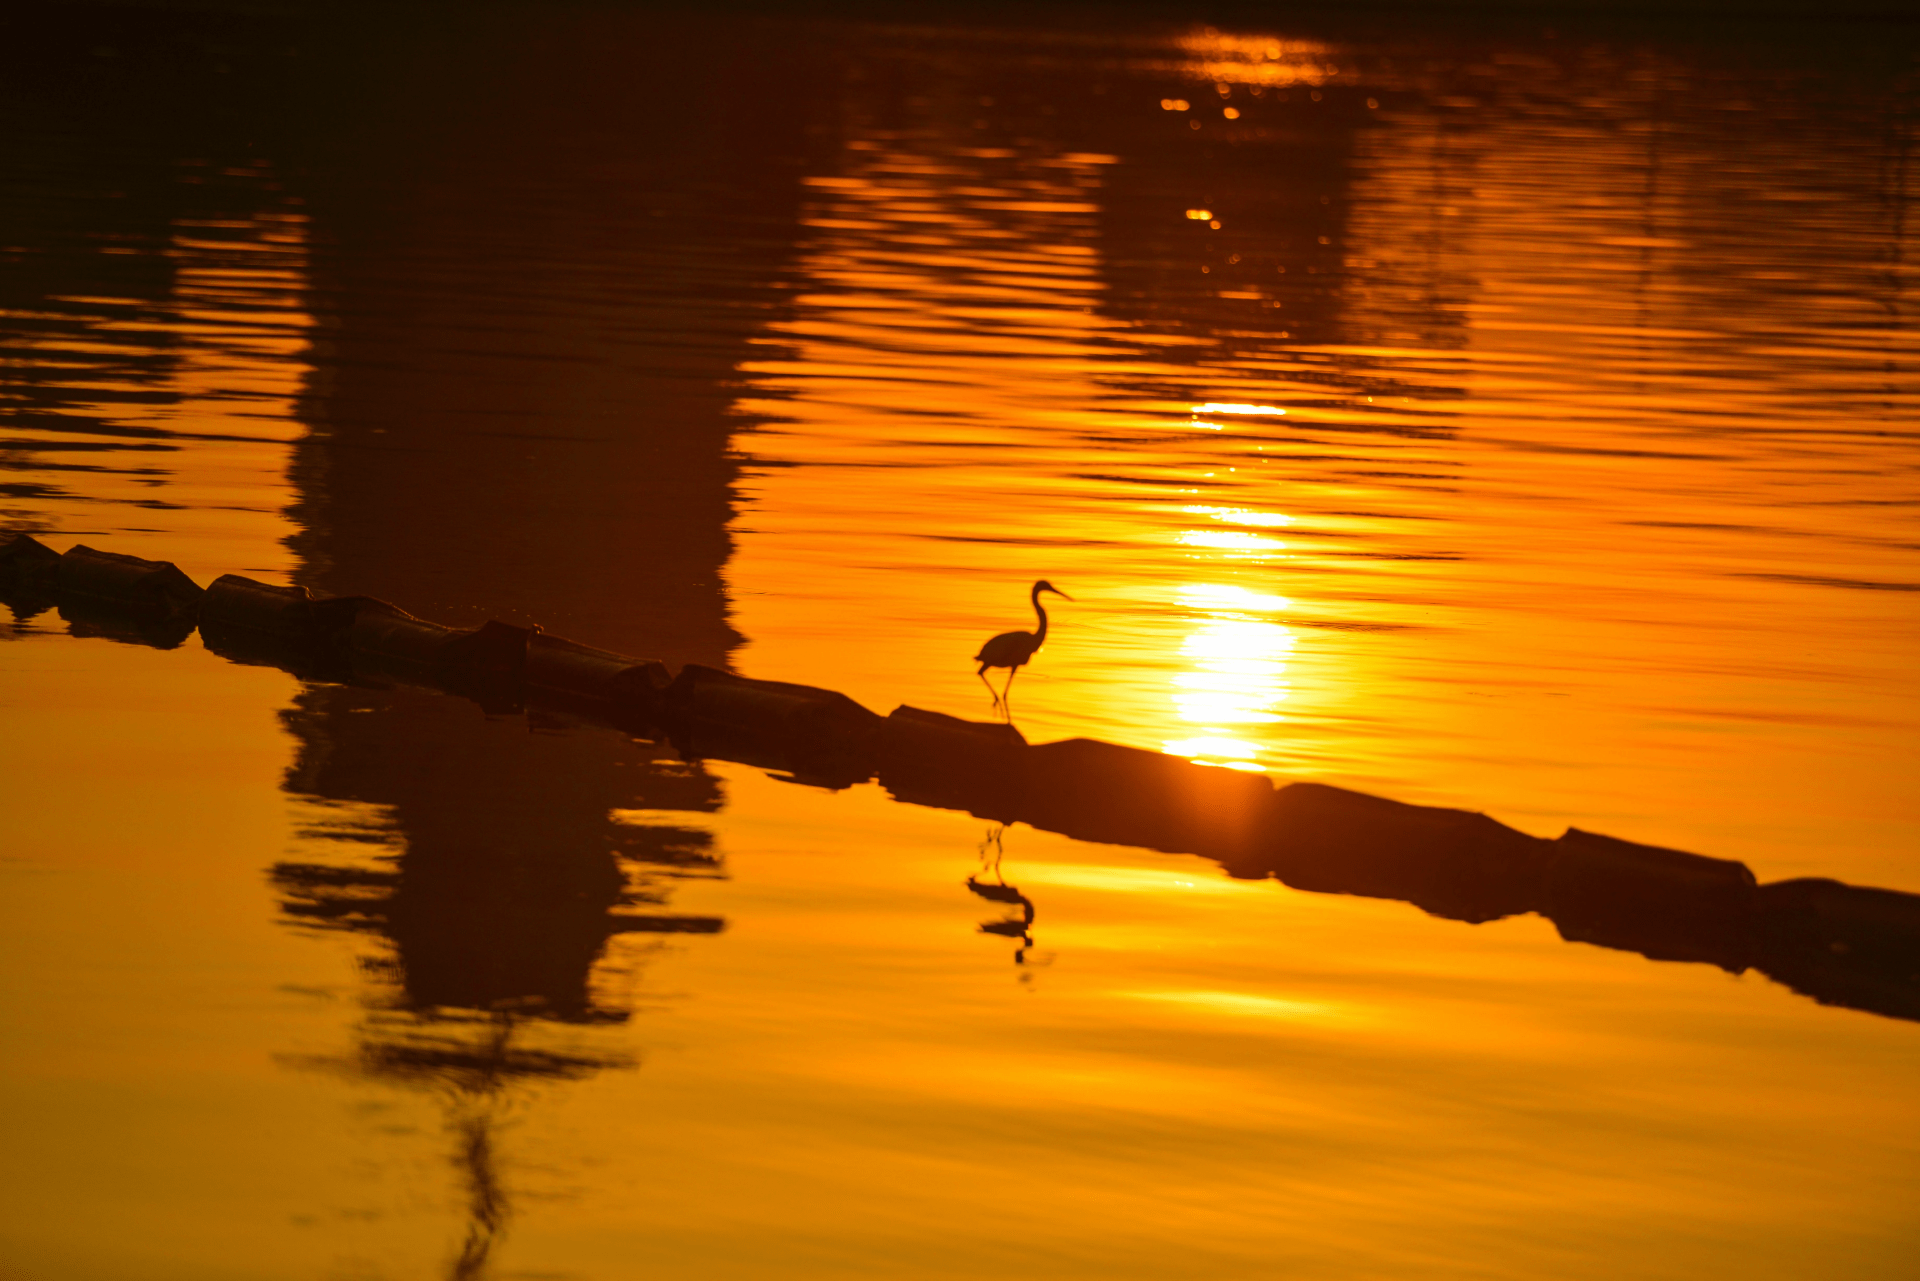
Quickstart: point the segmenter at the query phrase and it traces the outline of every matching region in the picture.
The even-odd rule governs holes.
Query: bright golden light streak
[[[1247,551],[1256,550],[1278,550],[1286,545],[1273,539],[1244,531],[1196,530],[1182,532],[1177,540],[1184,545],[1214,549]]]
[[[1292,517],[1280,514],[1257,512],[1245,509],[1191,505],[1182,508],[1182,513],[1211,516],[1216,519],[1231,523],[1261,526],[1279,526],[1292,523]]]
[[[1178,598],[1181,605],[1191,609],[1205,611],[1236,611],[1246,613],[1267,613],[1280,611],[1290,607],[1291,603],[1287,597],[1258,593],[1236,585],[1214,584],[1200,584],[1182,588]]]
[[[1280,407],[1251,404],[1212,402],[1194,406],[1192,411],[1196,414],[1210,413],[1215,414],[1282,416],[1288,411]],[[1189,211],[1189,217],[1194,216],[1194,211]],[[1204,211],[1200,211],[1202,216],[1206,216]]]
[[[1352,1023],[1366,1020],[1355,1007],[1349,1004],[1315,1001],[1300,1001],[1254,994],[1218,991],[1142,991],[1123,994],[1134,999],[1168,1003],[1220,1014],[1299,1021]]]

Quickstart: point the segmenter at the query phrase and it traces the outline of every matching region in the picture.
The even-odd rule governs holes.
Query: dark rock
[[[0,545],[0,598],[35,596],[50,596],[60,555],[29,535],[20,533]]]
[[[243,665],[274,667],[302,680],[344,684],[354,683],[352,664],[336,647],[310,637],[291,637],[203,619],[198,630],[205,649],[228,661]]]
[[[423,686],[472,698],[491,714],[519,711],[531,630],[491,620],[474,629],[457,630],[417,618],[385,602],[369,598],[341,598],[352,607],[351,619],[339,634],[339,645],[359,678]],[[318,602],[324,608],[333,602]]]
[[[121,643],[165,650],[177,649],[196,630],[193,616],[173,615],[110,600],[63,594],[58,603],[59,616],[68,623],[70,635],[80,638],[101,638]]]
[[[316,601],[305,587],[271,585],[230,573],[215,580],[208,588],[200,609],[200,636],[208,649],[234,662],[277,667],[305,680],[351,681],[351,668],[339,651],[336,639],[351,624],[364,598],[334,598]]]
[[[683,751],[692,757],[731,760],[789,773],[796,780],[831,787],[847,786],[872,778],[875,746],[881,718],[842,694],[816,687],[746,678],[696,664],[687,665],[663,694],[659,704]]]
[[[1826,1004],[1840,1005],[1906,1019],[1920,1019],[1920,895],[1846,885],[1835,880],[1809,878],[1761,885],[1756,889],[1757,929],[1756,966],[1776,981]]]
[[[192,623],[205,592],[174,565],[76,545],[61,556],[53,572],[54,592],[63,604],[74,597],[104,603],[118,610],[167,620],[184,619]]]
[[[1570,829],[1553,844],[1556,852],[1549,873],[1544,913],[1554,921],[1563,938],[1638,952],[1653,959],[1708,962],[1737,973],[1750,964],[1755,883],[1751,870],[1741,864]]]
[[[1508,828],[1483,814],[1450,808],[1411,805],[1321,784],[1299,782],[1279,789],[1269,810],[1264,841],[1254,855],[1228,864],[1236,876],[1273,875],[1294,888],[1405,900],[1436,916],[1478,923],[1532,910],[1540,907],[1551,843]]]
[[[935,712],[904,706],[895,709],[880,727],[876,754],[879,782],[898,799],[912,803],[961,810],[1000,821],[1011,821],[1020,792],[1021,771],[1027,744],[1020,732],[1009,724],[972,722]]]
[[[305,638],[314,631],[314,599],[307,588],[296,586],[275,586],[234,574],[226,574],[215,580],[207,589],[201,605],[201,623],[249,630],[290,638]]]
[[[1025,782],[1019,802],[1019,817],[1030,825],[1086,840],[1208,855],[1230,863],[1257,845],[1261,821],[1273,797],[1272,786],[1263,775],[1200,765],[1172,755],[1085,739],[1075,739],[1029,748],[1020,759]]]
[[[560,637],[537,633],[529,637],[524,677],[529,693],[556,699],[569,709],[595,712],[613,724],[636,727],[661,720],[661,697],[673,679],[664,664],[589,647]]]

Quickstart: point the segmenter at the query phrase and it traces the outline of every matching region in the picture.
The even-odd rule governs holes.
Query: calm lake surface
[[[1807,875],[1920,892],[1920,377],[1914,28],[1611,28],[1575,23],[1180,26],[1133,18],[837,20],[549,6],[370,21],[22,7],[0,35],[0,529],[343,594],[374,594],[441,623],[532,622],[586,643],[987,719],[971,655],[990,634],[1031,625],[1025,590],[1043,576],[1072,594],[1011,704],[1033,742],[1081,735],[1493,817],[1549,838],[1570,826],[1747,862],[1762,881]],[[482,1278],[1913,1278],[1920,1267],[1920,1024],[1815,1002],[1765,978],[1568,942],[1537,915],[1468,926],[1398,903],[1233,879],[1206,859],[1103,845],[896,802],[872,784],[835,792],[429,692],[309,684],[206,651],[125,644],[49,611],[0,622],[1,1277],[31,1281]],[[969,891],[972,875],[1018,887],[1034,914]]]

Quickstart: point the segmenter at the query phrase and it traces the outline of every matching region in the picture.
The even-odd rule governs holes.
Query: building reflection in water
[[[629,1054],[591,1029],[627,1020],[635,968],[666,934],[716,934],[722,920],[663,911],[676,881],[723,874],[709,832],[670,816],[713,812],[721,802],[714,780],[653,748],[613,733],[532,726],[519,716],[482,717],[465,701],[423,691],[326,686],[309,688],[284,718],[302,745],[286,786],[308,802],[305,859],[276,864],[271,875],[288,921],[304,928],[353,932],[378,942],[362,963],[373,986],[353,1054],[305,1062],[437,1094],[444,1105],[466,1187],[469,1227],[450,1276],[476,1276],[510,1215],[508,1188],[496,1170],[498,1124],[542,1086],[632,1064]]]
[[[370,52],[340,51],[369,63],[312,149],[315,376],[306,407],[312,432],[298,449],[301,579],[318,589],[379,595],[457,625],[490,617],[533,622],[586,643],[678,662],[720,663],[736,643],[718,571],[727,558],[736,464],[728,445],[739,426],[731,380],[752,339],[784,305],[805,145],[806,83],[766,33],[722,36],[709,24],[605,11],[555,16],[532,48],[514,15],[407,32],[407,40]],[[663,102],[676,103],[673,128],[658,119]]]
[[[580,641],[682,663],[726,664],[736,639],[720,584],[733,501],[735,412],[728,377],[774,308],[795,218],[804,86],[766,44],[648,15],[596,13],[543,22],[544,44],[523,48],[515,22],[480,18],[453,31],[400,28],[377,48],[332,51],[359,72],[310,145],[314,370],[303,409],[313,430],[296,448],[298,580],[320,591],[376,594],[450,624],[492,617],[536,622]],[[314,686],[283,717],[299,748],[285,785],[314,819],[300,853],[271,872],[290,924],[364,936],[371,991],[356,1050],[326,1065],[440,1095],[464,1180],[468,1226],[448,1275],[479,1277],[510,1216],[511,1184],[500,1176],[499,1123],[551,1085],[633,1062],[601,1029],[629,1019],[637,967],[670,937],[718,933],[723,920],[671,911],[674,884],[724,873],[699,816],[720,808],[718,783],[665,750],[618,735],[414,690]],[[688,127],[663,129],[654,118],[661,101],[677,101]]]
[[[0,127],[8,160],[0,183],[0,527],[62,538],[112,536],[115,549],[178,561],[197,574],[212,564],[270,574],[283,569],[273,541],[285,530],[277,506],[286,446],[298,433],[295,411],[310,318],[303,311],[307,226],[291,158],[256,122],[286,110],[286,49],[273,33],[209,15],[162,15],[125,9],[12,6],[0,60]]]

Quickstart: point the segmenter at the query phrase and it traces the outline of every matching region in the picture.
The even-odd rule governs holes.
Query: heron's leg
[[[993,700],[992,706],[997,709],[1002,701],[1000,693],[994,689],[986,675],[987,668],[983,665],[977,672],[978,676],[989,690]]]
[[[1006,711],[1010,722],[1011,716],[1009,698],[1011,685],[1019,669],[1018,665],[1009,669],[1009,675],[1001,692],[1000,699],[1001,706]]]

